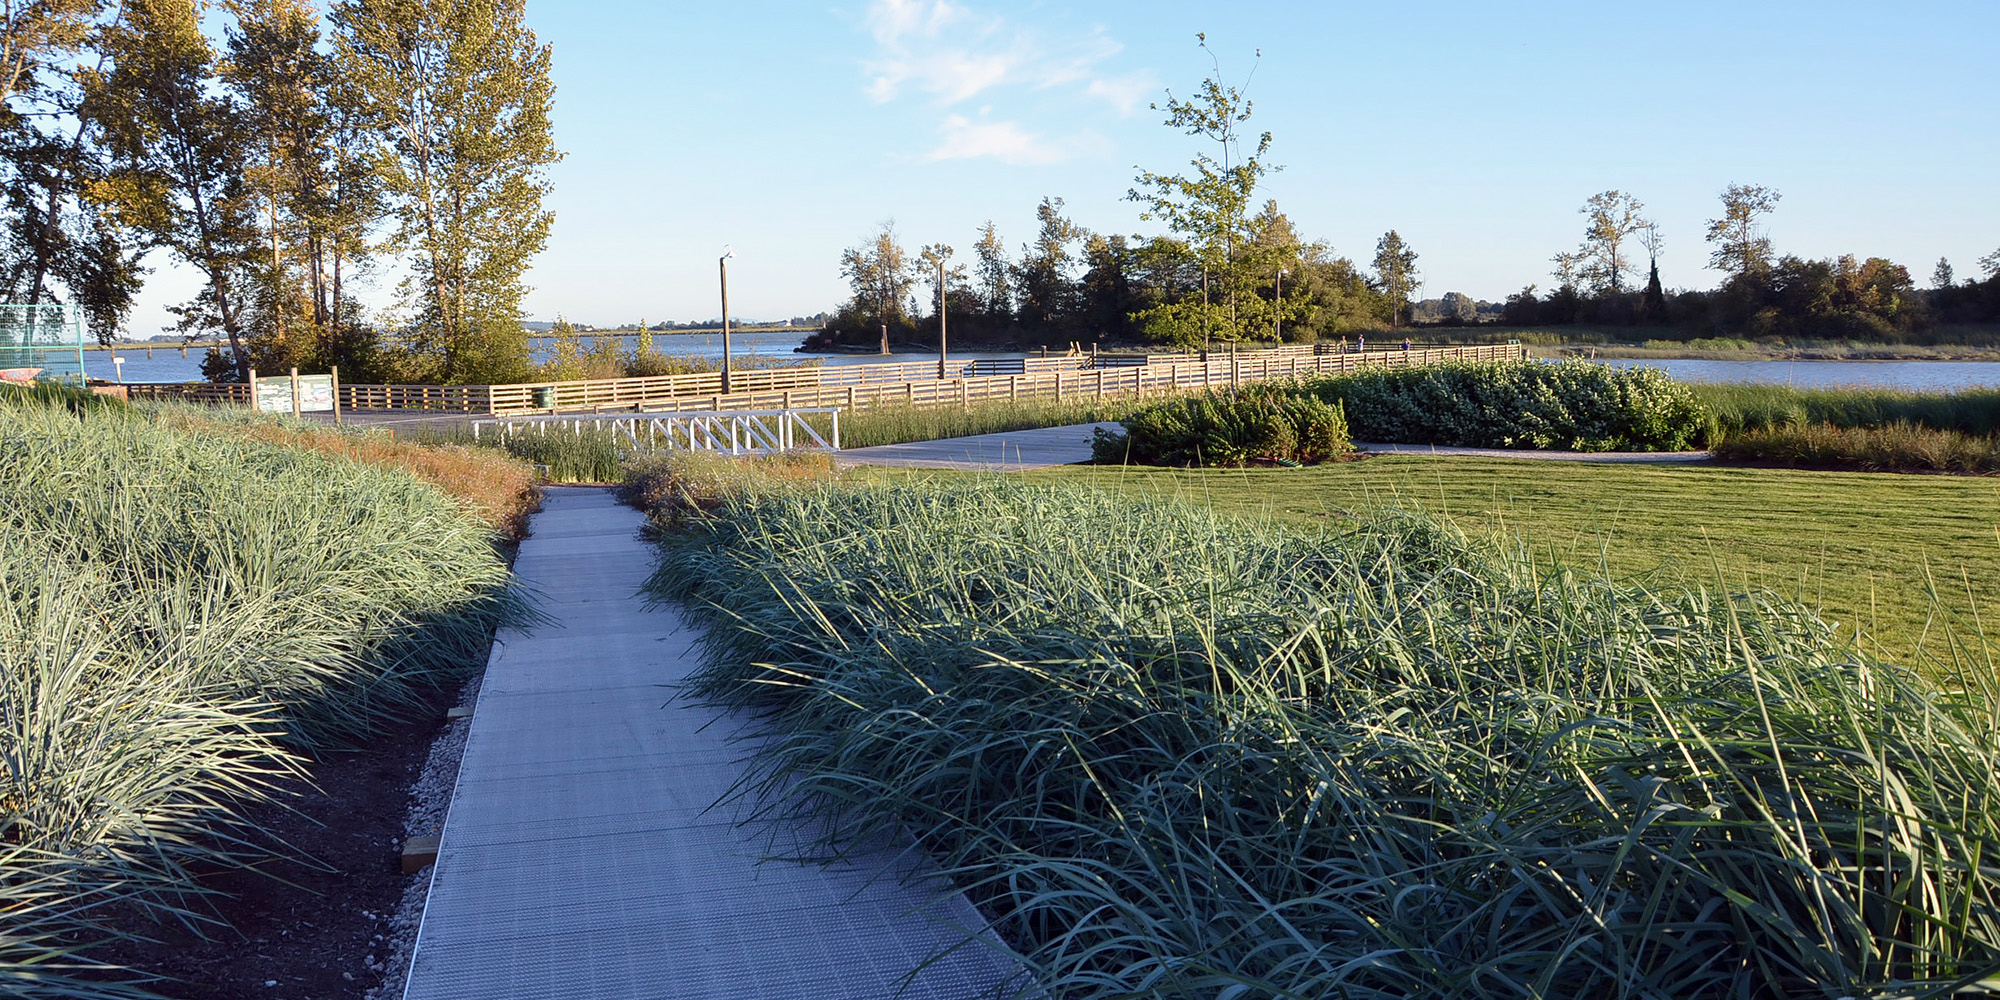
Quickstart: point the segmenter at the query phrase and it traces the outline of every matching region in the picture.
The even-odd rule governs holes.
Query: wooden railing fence
[[[942,380],[935,361],[758,369],[731,373],[731,393],[723,393],[720,373],[486,386],[443,386],[340,384],[339,393],[343,410],[424,410],[494,415],[585,411],[677,412],[720,409],[784,409],[838,407],[853,410],[896,404],[917,406],[962,405],[993,399],[1070,398],[1163,394],[1312,373],[1347,371],[1369,366],[1401,367],[1457,360],[1512,360],[1527,356],[1524,347],[1509,344],[1348,352],[1309,345],[1240,352],[1197,354],[1089,356],[951,361]],[[248,385],[199,383],[129,383],[131,399],[179,399],[249,405]]]

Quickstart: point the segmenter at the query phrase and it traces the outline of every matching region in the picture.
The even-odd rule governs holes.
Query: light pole
[[[719,259],[723,347],[722,384],[722,393],[727,396],[731,391],[732,359],[732,348],[729,323],[729,313],[727,283],[727,260],[733,258],[733,247],[726,244],[724,253]]]
[[[1275,304],[1274,325],[1275,337],[1278,343],[1282,344],[1282,277],[1288,273],[1287,269],[1281,268],[1277,271],[1275,283]]]
[[[1202,319],[1204,330],[1203,363],[1207,362],[1207,354],[1211,347],[1212,337],[1212,326],[1209,311],[1209,274],[1207,265],[1204,263],[1202,271]]]
[[[887,321],[888,286],[885,280],[878,284],[878,317],[880,325],[880,338],[879,353],[884,356],[891,354]]]
[[[947,377],[947,355],[948,345],[947,332],[948,292],[945,267],[946,261],[952,253],[951,247],[940,244],[934,248],[926,248],[935,256],[938,272],[937,282],[938,296],[938,315],[940,327],[940,355],[938,378],[941,380]]]

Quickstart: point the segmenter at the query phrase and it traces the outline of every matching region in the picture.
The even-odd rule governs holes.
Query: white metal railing
[[[840,407],[607,414],[547,414],[503,416],[471,422],[475,441],[490,432],[505,438],[532,433],[544,436],[607,430],[637,449],[700,450],[726,452],[733,455],[775,453],[804,447],[840,451]],[[828,414],[829,432],[823,435],[807,419],[809,415]]]

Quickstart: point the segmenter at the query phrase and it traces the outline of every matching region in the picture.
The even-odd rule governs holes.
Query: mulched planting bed
[[[93,957],[163,980],[149,988],[176,1000],[360,1000],[381,982],[390,952],[391,920],[407,887],[430,874],[403,875],[399,858],[410,792],[456,693],[443,690],[432,695],[421,715],[371,739],[362,750],[329,754],[310,765],[311,784],[296,781],[279,803],[250,812],[247,819],[290,847],[284,858],[267,860],[254,869],[204,871],[199,881],[219,895],[195,905],[207,907],[221,922],[193,929],[135,912],[120,927],[155,940],[116,942],[90,950]]]

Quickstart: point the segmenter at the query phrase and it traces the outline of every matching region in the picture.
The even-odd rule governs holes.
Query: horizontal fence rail
[[[628,442],[635,450],[684,450],[725,451],[732,455],[773,453],[805,448],[838,451],[840,447],[840,411],[837,407],[771,410],[718,410],[616,415],[525,415],[473,421],[472,428],[475,441],[491,435],[504,439],[531,434],[543,435],[580,434],[586,429],[609,433]],[[823,435],[807,418],[817,415],[827,416],[831,432]]]
[[[934,406],[963,405],[994,399],[1065,399],[1184,392],[1292,376],[1470,360],[1494,361],[1526,358],[1526,349],[1517,344],[1351,351],[1342,344],[1317,344],[1249,351],[1164,354],[1112,354],[945,361],[943,379],[938,361],[820,365],[732,372],[727,393],[719,373],[485,386],[339,385],[340,404],[346,410],[418,410],[496,415],[626,412],[647,413],[731,410],[865,409],[884,405]],[[248,387],[240,384],[181,383],[134,383],[127,386],[134,399],[184,399],[215,403],[250,403]]]

